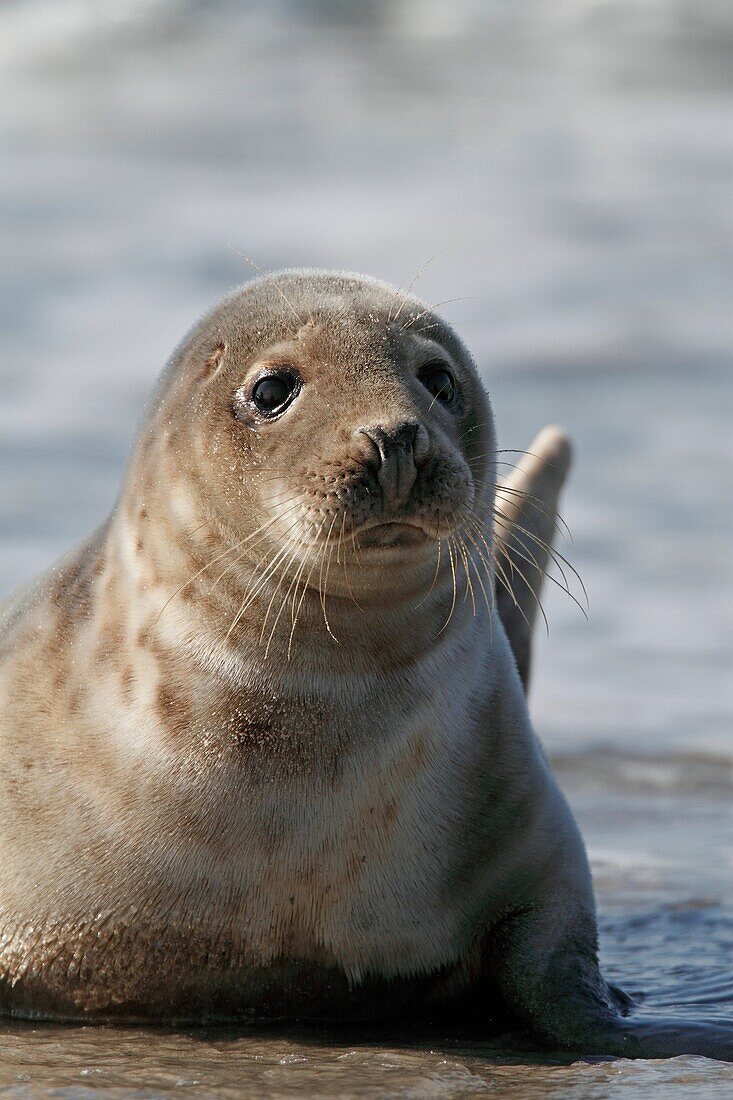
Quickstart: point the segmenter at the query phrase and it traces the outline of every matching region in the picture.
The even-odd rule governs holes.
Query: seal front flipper
[[[571,1050],[580,1054],[638,1058],[664,1058],[692,1055],[733,1061],[733,1024],[729,1021],[688,1021],[671,1017],[645,1015],[644,1020],[627,1016],[631,999],[604,981],[598,963],[594,915],[578,906],[570,894],[559,894],[518,911],[501,922],[490,934],[488,957],[490,969],[509,1012],[547,1049]]]
[[[598,962],[596,926],[593,913],[578,905],[570,893],[560,893],[527,905],[505,918],[492,930],[489,941],[488,964],[508,1009],[539,1039],[549,1046],[581,1048],[618,1017],[617,1001],[602,976]]]
[[[512,474],[498,485],[495,509],[495,549],[497,558],[496,583],[497,606],[526,691],[529,683],[532,635],[544,578],[556,529],[558,500],[570,466],[572,452],[569,440],[561,429],[550,425],[540,432],[527,452],[523,453]]]

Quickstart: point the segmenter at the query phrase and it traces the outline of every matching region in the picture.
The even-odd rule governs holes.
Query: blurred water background
[[[49,563],[101,520],[112,505],[145,396],[171,349],[195,318],[227,290],[253,276],[244,254],[266,269],[298,265],[344,267],[407,283],[432,256],[414,290],[449,316],[474,352],[495,406],[501,446],[523,448],[546,421],[563,422],[576,443],[576,465],[563,510],[575,540],[560,547],[583,575],[592,606],[588,623],[558,590],[546,593],[551,637],[539,639],[532,699],[533,716],[586,836],[597,882],[605,964],[609,976],[674,1014],[733,1018],[732,528],[733,300],[733,5],[720,0],[232,0],[0,0],[0,598]],[[659,1095],[731,1095],[733,1069],[707,1060],[563,1065],[456,1044],[325,1044],[315,1038],[181,1035],[15,1026],[0,1035],[1,1095],[163,1095],[462,1096],[498,1087],[507,1095],[604,1096],[656,1087]]]

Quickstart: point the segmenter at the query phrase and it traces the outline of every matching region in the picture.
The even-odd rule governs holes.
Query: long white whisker
[[[398,309],[393,318],[391,315],[391,308],[388,319],[390,323],[395,323],[398,319],[404,307],[413,288],[429,265],[440,255],[446,250],[441,249],[427,260],[423,264],[419,269],[405,290],[403,292],[401,287],[397,289],[401,294],[401,300]]]
[[[296,608],[295,601],[297,594],[297,589],[293,601],[293,605],[292,624],[288,643],[287,656],[289,662],[290,660],[294,634],[300,613],[307,591],[312,576],[319,561],[319,554],[314,554],[311,567],[303,586],[303,590]],[[316,540],[318,539],[325,523],[325,516],[316,534]]]
[[[436,638],[442,634],[450,622],[454,612],[457,598],[457,591],[455,563],[451,546],[450,539],[446,543],[446,547],[448,551],[450,561],[453,585],[453,593],[451,607],[447,618],[445,622],[438,632]]]
[[[202,574],[227,555],[235,552],[257,535],[280,519],[281,515],[276,515],[247,536],[211,559],[200,569],[183,583],[168,599],[162,607],[152,628],[156,628],[163,613],[171,602],[187,587]]]
[[[326,557],[325,548],[329,546],[332,533],[338,515],[334,515],[326,540],[324,551],[321,561],[321,567],[319,577],[319,591],[321,595],[321,603],[323,616],[326,629],[330,636],[338,643],[338,639],[333,633],[331,629],[327,614],[326,605],[326,593],[325,588],[330,568],[331,559],[333,552],[333,547],[331,544],[324,578],[323,566],[326,561]]]
[[[308,560],[307,556],[303,556],[299,566],[281,603],[280,608],[274,621],[265,650],[265,659],[267,660],[271,643],[273,639],[277,626],[286,604],[293,590],[297,591],[298,582],[306,565]],[[287,565],[291,564],[295,555],[294,554]]]

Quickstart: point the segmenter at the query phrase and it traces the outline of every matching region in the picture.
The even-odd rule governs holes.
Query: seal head
[[[455,534],[469,516],[485,506],[493,485],[493,426],[489,405],[470,356],[448,325],[421,303],[381,283],[360,277],[294,272],[256,281],[222,303],[192,331],[174,357],[155,401],[127,484],[126,499],[131,515],[140,499],[142,481],[158,496],[163,484],[172,522],[191,531],[204,519],[211,545],[223,549],[241,546],[240,567],[271,561],[278,577],[320,578],[322,592],[329,553],[360,558],[347,579],[363,601],[384,596],[384,566],[390,563],[389,591],[392,598],[423,586],[440,542]],[[348,583],[342,569],[331,569],[328,584],[331,595],[344,595]]]

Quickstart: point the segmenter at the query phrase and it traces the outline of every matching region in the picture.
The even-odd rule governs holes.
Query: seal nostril
[[[415,421],[409,421],[403,423],[391,433],[392,438],[396,444],[411,448],[413,447],[417,434],[420,425]]]
[[[360,443],[359,452],[360,457],[368,467],[377,472],[381,467],[385,458],[383,447],[374,429],[369,430],[361,427],[356,433],[357,439]]]
[[[365,436],[370,440],[374,448],[372,465],[377,470],[386,462],[400,449],[410,452],[414,452],[419,441],[418,436],[424,434],[424,430],[417,420],[406,421],[388,429],[382,425],[375,425],[367,428],[363,427],[359,429],[358,434]]]

